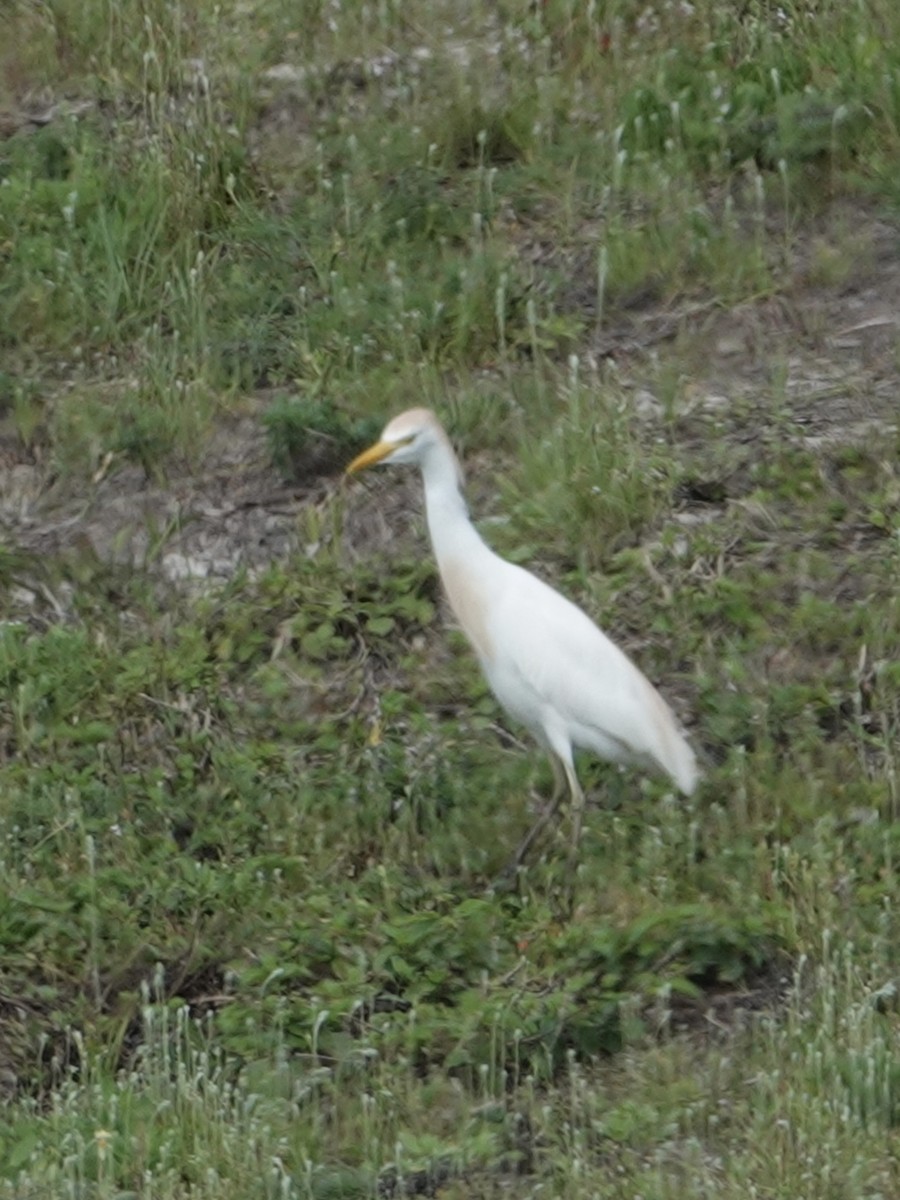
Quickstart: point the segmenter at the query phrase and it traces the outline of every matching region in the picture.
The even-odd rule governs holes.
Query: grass
[[[0,52],[0,343],[0,466],[4,470],[0,606],[0,1197],[336,1197],[401,1196],[886,1197],[898,1193],[897,863],[900,852],[896,638],[900,515],[895,404],[897,261],[882,232],[897,229],[900,21],[891,4],[671,5],[408,6],[86,4],[8,5],[12,52]],[[505,726],[459,634],[448,630],[411,483],[376,476],[342,488],[336,473],[391,413],[423,401],[441,411],[465,457],[473,509],[490,541],[582,602],[675,702],[705,763],[699,795],[680,802],[661,783],[584,762],[590,804],[577,872],[567,874],[561,828],[510,885],[495,882],[550,781],[538,755]]]

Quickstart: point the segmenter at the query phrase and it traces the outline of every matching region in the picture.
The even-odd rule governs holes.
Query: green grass
[[[8,5],[9,50],[0,57],[0,302],[0,467],[3,471],[0,630],[0,1198],[506,1196],[872,1198],[898,1193],[897,957],[900,502],[893,381],[898,341],[889,320],[899,279],[883,231],[897,228],[900,20],[892,3],[534,5],[110,5]],[[501,874],[551,780],[537,752],[506,727],[460,635],[448,629],[412,482],[374,475],[342,486],[339,470],[394,412],[423,402],[439,410],[465,458],[472,510],[490,542],[582,602],[674,701],[704,762],[704,783],[689,802],[637,774],[582,763],[590,803],[577,871],[567,870],[564,820],[513,882]],[[195,554],[225,557],[227,581],[172,584],[164,565],[206,518],[218,537]],[[274,528],[294,549],[269,551]]]

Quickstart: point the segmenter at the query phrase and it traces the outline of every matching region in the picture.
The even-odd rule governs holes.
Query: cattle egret
[[[520,862],[542,828],[554,816],[567,785],[571,799],[573,850],[580,836],[583,795],[574,767],[573,750],[579,747],[613,763],[635,765],[665,774],[686,795],[693,791],[698,775],[695,757],[663,698],[627,656],[574,604],[526,570],[501,558],[485,543],[471,522],[461,490],[462,475],[457,458],[442,426],[430,410],[415,407],[388,422],[379,441],[354,459],[347,468],[348,474],[377,463],[418,465],[423,477],[429,533],[442,581],[454,614],[473,647],[494,694],[510,715],[524,725],[547,753],[553,769],[554,789],[550,803],[519,847],[515,862]]]

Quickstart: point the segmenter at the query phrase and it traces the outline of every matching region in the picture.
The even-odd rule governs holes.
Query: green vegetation
[[[427,4],[11,2],[4,6],[0,79],[0,1200],[50,1196],[127,1200],[472,1196],[822,1200],[900,1195],[898,683],[900,507],[896,389],[900,300],[900,10],[891,2]],[[553,832],[514,880],[503,872],[549,783],[549,769],[505,727],[460,636],[449,629],[418,517],[416,479],[339,480],[341,466],[398,410],[424,402],[440,411],[465,457],[472,507],[491,543],[581,601],[673,701],[706,765],[703,786],[685,803],[656,781],[584,763],[590,806],[575,875]]]

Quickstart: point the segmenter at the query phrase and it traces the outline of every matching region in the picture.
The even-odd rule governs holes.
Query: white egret
[[[473,647],[494,694],[509,714],[527,728],[550,758],[555,784],[551,802],[520,845],[515,861],[520,861],[542,828],[554,816],[567,784],[573,810],[573,848],[579,840],[583,795],[573,764],[573,748],[585,749],[612,763],[635,765],[665,774],[685,795],[693,792],[698,776],[695,757],[666,702],[631,660],[574,604],[526,570],[501,558],[484,542],[472,523],[461,490],[461,468],[445,431],[431,411],[417,407],[390,420],[377,443],[356,457],[347,468],[348,474],[377,463],[418,465],[423,476],[429,534],[441,577],[453,612]]]

